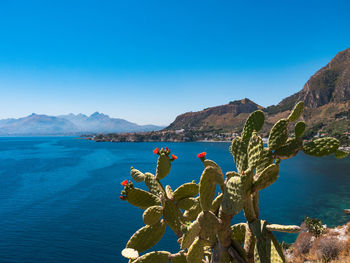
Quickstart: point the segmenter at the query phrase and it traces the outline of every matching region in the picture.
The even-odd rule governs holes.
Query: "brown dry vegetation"
[[[336,228],[328,229],[321,236],[317,237],[308,232],[301,232],[298,237],[296,241],[293,245],[291,251],[289,251],[290,254],[288,262],[293,263],[304,263],[302,262],[316,263],[320,262],[321,263],[350,263],[350,221],[347,225],[341,226]]]

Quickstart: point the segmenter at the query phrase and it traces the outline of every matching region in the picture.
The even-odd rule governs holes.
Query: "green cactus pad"
[[[280,159],[286,159],[290,158],[294,156],[298,153],[298,151],[302,149],[302,140],[299,138],[291,138],[287,140],[286,144],[281,147],[275,151],[275,157],[277,157]]]
[[[159,180],[163,179],[166,175],[167,176],[170,171],[171,167],[171,163],[170,159],[168,155],[164,153],[161,153],[158,158],[157,164],[156,177]]]
[[[168,185],[166,185],[166,195],[168,199],[173,199],[173,193],[174,195],[172,188]]]
[[[189,249],[188,253],[186,257],[187,261],[193,263],[202,263],[202,260],[204,256],[204,241],[200,239],[197,237],[195,241],[194,241]]]
[[[255,178],[254,179],[252,187],[252,192],[259,191],[269,186],[277,180],[279,171],[279,165],[273,164],[272,164],[266,168]]]
[[[256,173],[259,174],[267,167],[273,163],[273,156],[272,151],[265,147],[261,154],[261,157],[259,163],[256,168]]]
[[[169,200],[166,200],[164,206],[163,213],[163,217],[166,222],[169,226],[175,233],[180,235],[181,231],[181,226],[184,220],[183,221],[183,216],[181,212],[176,206],[173,201]]]
[[[243,208],[244,190],[244,186],[242,182],[241,177],[235,177],[237,176],[233,177],[232,177],[227,181],[226,186],[225,192],[223,194],[223,198],[221,208],[222,206],[222,211],[226,214],[231,215],[235,215],[239,213],[242,209]]]
[[[189,221],[195,220],[200,212],[202,211],[200,204],[199,199],[196,198],[196,202],[194,206],[193,206],[188,210],[186,210],[184,214],[184,218]]]
[[[145,175],[143,173],[136,169],[132,167],[131,168],[130,175],[131,175],[133,179],[137,182],[141,182],[144,181],[145,177]]]
[[[132,188],[128,190],[127,199],[129,203],[142,209],[145,209],[151,206],[160,205],[161,203],[160,199],[155,195],[146,191],[136,188]]]
[[[268,145],[271,150],[275,150],[279,148],[285,144],[288,138],[288,122],[286,119],[282,119],[275,123],[275,124],[272,128],[269,135],[268,141]]]
[[[220,194],[213,200],[210,210],[212,212],[215,214],[217,214],[221,205],[223,197],[223,194],[222,193]]]
[[[175,255],[171,257],[171,261],[169,262],[174,263],[188,263],[186,257],[183,253],[179,253],[175,254]]]
[[[250,139],[248,146],[248,167],[252,168],[254,169],[259,163],[260,162],[262,153],[264,149],[263,142],[260,136],[258,136],[256,132],[253,132],[252,136]]]
[[[153,225],[159,222],[161,217],[163,213],[163,207],[159,206],[151,206],[146,209],[143,214],[143,220],[146,225]]]
[[[139,254],[137,250],[130,248],[127,248],[123,249],[121,253],[123,257],[130,259],[135,259],[139,257]]]
[[[306,126],[305,122],[301,121],[300,121],[296,123],[295,127],[294,131],[295,129],[295,134],[296,138],[301,138],[305,130]]]
[[[200,225],[201,229],[201,237],[205,238],[206,239],[216,234],[216,232],[219,226],[219,221],[215,214],[209,211],[204,211],[199,214],[197,219]]]
[[[247,225],[246,223],[239,223],[232,226],[231,227],[231,239],[236,240],[239,244],[243,244],[245,240],[246,229]]]
[[[177,207],[184,210],[188,210],[192,208],[191,207],[195,206],[198,202],[198,200],[192,197],[188,197],[188,198],[181,199],[181,200],[177,202]]]
[[[232,143],[230,147],[230,151],[233,156],[238,172],[240,173],[246,170],[248,166],[248,162],[247,145],[240,137],[235,137],[232,141]]]
[[[249,141],[252,134],[255,129],[256,132],[260,131],[263,125],[265,120],[265,116],[263,112],[260,110],[258,110],[251,113],[245,123],[241,136],[243,140],[247,145]]]
[[[348,152],[344,151],[338,149],[338,151],[337,149],[334,153],[336,158],[341,159],[346,157],[350,154]]]
[[[132,248],[136,250],[140,253],[145,251],[151,248],[160,241],[160,240],[164,234],[166,228],[166,224],[163,220],[154,225],[147,225],[143,227],[133,234],[133,235],[128,242],[126,246],[128,248]]]
[[[297,103],[290,114],[287,119],[288,119],[289,122],[293,122],[300,118],[304,110],[304,102],[301,101]]]
[[[227,179],[227,180],[234,176],[240,176],[237,172],[231,171],[228,172],[227,171],[225,175]]]
[[[181,249],[186,249],[190,247],[194,241],[197,236],[199,235],[200,231],[200,225],[198,221],[197,220],[190,224],[191,225],[187,228],[187,232],[183,235],[181,243]]]
[[[210,166],[216,168],[218,171],[216,179],[216,183],[219,184],[220,187],[223,192],[224,182],[224,177],[223,173],[221,169],[214,161],[206,159],[206,160],[203,161],[204,166],[206,167]]]
[[[145,183],[151,193],[160,197],[165,195],[164,191],[160,183],[153,174],[146,172],[145,175]]]
[[[211,205],[215,195],[216,185],[216,179],[218,176],[218,172],[216,168],[209,166],[210,167],[206,167],[202,174],[199,185],[199,198],[201,207],[203,211],[209,211],[211,207]]]
[[[296,233],[300,232],[301,228],[299,226],[293,225],[285,225],[271,224],[267,224],[266,227],[267,230],[271,231],[275,231],[289,233]]]
[[[199,190],[199,186],[195,183],[191,182],[193,183],[186,183],[177,188],[174,192],[173,199],[176,201],[178,201],[184,198],[191,197],[193,197],[197,195]]]
[[[149,253],[148,253],[136,259],[133,263],[156,263],[154,262],[161,263],[168,263],[169,261],[170,253],[166,251],[154,251]]]
[[[304,144],[302,149],[304,153],[313,156],[319,157],[326,156],[332,153],[336,152],[339,146],[339,142],[337,139],[330,137],[323,137],[325,138],[320,138]]]
[[[280,245],[271,232],[266,229],[266,225],[267,225],[266,221],[261,220],[261,221],[257,220],[250,225],[251,229],[256,238],[254,253],[254,263],[269,263],[271,262],[276,263],[281,263],[285,262],[284,254]]]

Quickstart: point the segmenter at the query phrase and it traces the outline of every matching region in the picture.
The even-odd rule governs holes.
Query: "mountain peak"
[[[316,72],[307,82],[302,90],[286,98],[279,103],[278,107],[285,109],[291,109],[297,101],[304,101],[305,105],[311,108],[317,108],[332,102],[344,102],[350,100],[350,47],[340,52],[325,66]]]

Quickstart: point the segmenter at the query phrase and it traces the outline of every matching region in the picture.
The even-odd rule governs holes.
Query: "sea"
[[[119,262],[128,262],[120,255],[122,250],[133,233],[144,225],[142,219],[142,210],[120,199],[121,181],[130,179],[130,166],[145,172],[155,173],[157,157],[152,151],[156,147],[167,147],[179,158],[173,162],[170,174],[162,180],[163,185],[169,185],[174,189],[186,182],[199,181],[203,168],[201,161],[197,157],[198,152],[207,152],[207,158],[217,162],[224,172],[235,170],[234,162],[228,149],[229,143],[196,142],[192,143],[115,143],[107,142],[99,143],[74,137],[9,137],[0,139],[0,262],[42,263]],[[333,157],[315,158],[299,153],[294,159],[282,161],[279,179],[271,186],[260,192],[260,217],[271,223],[300,225],[306,216],[322,219],[322,223],[330,227],[344,224],[350,220],[350,216],[343,213],[343,209],[350,208],[350,158],[340,160]],[[179,249],[175,236],[168,227],[161,241],[151,250],[166,250],[176,253]],[[279,241],[294,242],[296,234],[276,234]],[[234,218],[232,223],[245,222],[242,213]],[[144,183],[135,183],[135,187],[145,188]]]

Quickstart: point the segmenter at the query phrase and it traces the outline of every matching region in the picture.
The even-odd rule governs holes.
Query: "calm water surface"
[[[120,254],[130,236],[139,228],[143,226],[141,210],[119,200],[119,194],[122,188],[119,182],[129,178],[130,165],[142,171],[155,172],[156,157],[152,152],[153,148],[168,146],[179,158],[173,162],[172,172],[161,182],[171,185],[173,189],[186,182],[194,180],[198,182],[203,168],[196,154],[203,151],[208,153],[208,158],[216,161],[222,168],[224,172],[234,169],[234,164],[228,149],[229,143],[98,143],[67,137],[55,138],[0,138],[0,262],[126,262]],[[350,218],[341,212],[345,208],[350,208],[350,158],[339,160],[332,157],[314,158],[299,154],[296,158],[282,162],[280,176],[276,183],[261,192],[261,217],[272,223],[291,224],[300,224],[306,215],[322,219],[325,224],[331,226],[346,223]],[[154,249],[176,252],[178,247],[175,235],[168,229],[161,242]],[[294,234],[277,235],[280,240],[291,242],[296,238]],[[241,214],[233,220],[239,222],[244,220]],[[138,187],[144,188],[143,184],[137,184]]]

